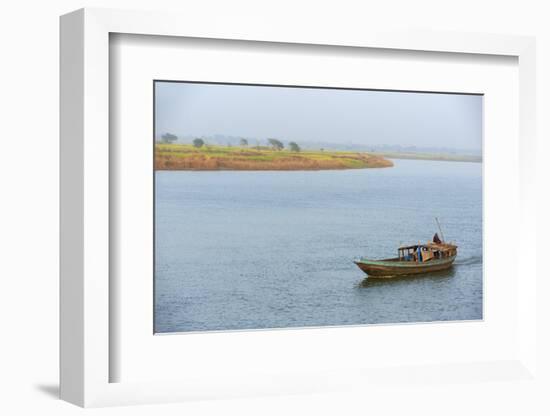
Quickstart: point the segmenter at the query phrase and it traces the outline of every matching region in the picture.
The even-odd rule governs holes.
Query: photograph
[[[447,92],[376,90],[371,89],[154,80],[154,132],[154,334],[222,331],[483,320],[483,95]]]

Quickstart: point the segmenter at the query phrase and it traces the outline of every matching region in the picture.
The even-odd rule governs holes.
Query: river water
[[[169,332],[348,325],[482,319],[482,165],[478,163],[394,160],[394,168],[328,171],[251,172],[247,171],[156,171],[155,248],[155,332]],[[395,257],[398,245],[428,241],[438,229],[433,218],[437,216],[441,220],[445,239],[458,245],[458,257],[452,270],[430,275],[384,280],[367,279],[352,260],[360,257],[379,258]]]

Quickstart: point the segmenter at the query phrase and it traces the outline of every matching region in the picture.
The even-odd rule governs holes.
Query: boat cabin
[[[446,258],[456,256],[457,252],[457,246],[447,243],[440,242],[442,243],[428,242],[430,243],[399,247],[398,250],[398,261],[427,262],[433,260]]]

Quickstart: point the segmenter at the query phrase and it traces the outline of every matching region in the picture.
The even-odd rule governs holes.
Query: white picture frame
[[[98,406],[187,400],[194,398],[251,396],[257,394],[320,392],[342,388],[344,379],[368,384],[404,375],[384,368],[359,374],[338,368],[322,381],[314,374],[297,376],[291,373],[235,381],[234,374],[222,373],[214,378],[192,378],[182,381],[112,382],[110,367],[117,358],[110,346],[110,313],[114,308],[109,277],[112,266],[109,249],[110,233],[110,171],[114,169],[109,158],[109,35],[115,33],[232,40],[240,40],[343,47],[373,48],[467,54],[502,55],[517,58],[519,67],[519,194],[520,198],[518,265],[524,273],[517,292],[518,314],[517,355],[496,362],[484,361],[456,366],[452,363],[443,363],[435,369],[419,368],[421,373],[430,377],[430,371],[445,372],[450,379],[461,378],[473,382],[479,381],[467,369],[492,369],[497,373],[520,380],[536,375],[536,311],[535,294],[537,271],[526,243],[536,241],[535,192],[535,42],[533,38],[503,35],[448,33],[363,31],[359,34],[332,34],[283,30],[275,25],[249,28],[236,33],[230,24],[207,27],[186,17],[173,14],[95,9],[83,9],[61,17],[61,358],[61,398],[81,406]]]

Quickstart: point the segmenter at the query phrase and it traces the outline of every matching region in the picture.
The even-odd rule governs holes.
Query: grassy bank
[[[155,145],[155,170],[314,170],[375,168],[390,167],[394,164],[382,156],[369,153],[344,152],[336,151],[311,151],[293,152],[286,150],[277,151],[267,148],[253,148],[214,146],[204,146],[200,148],[185,144],[156,144]]]

